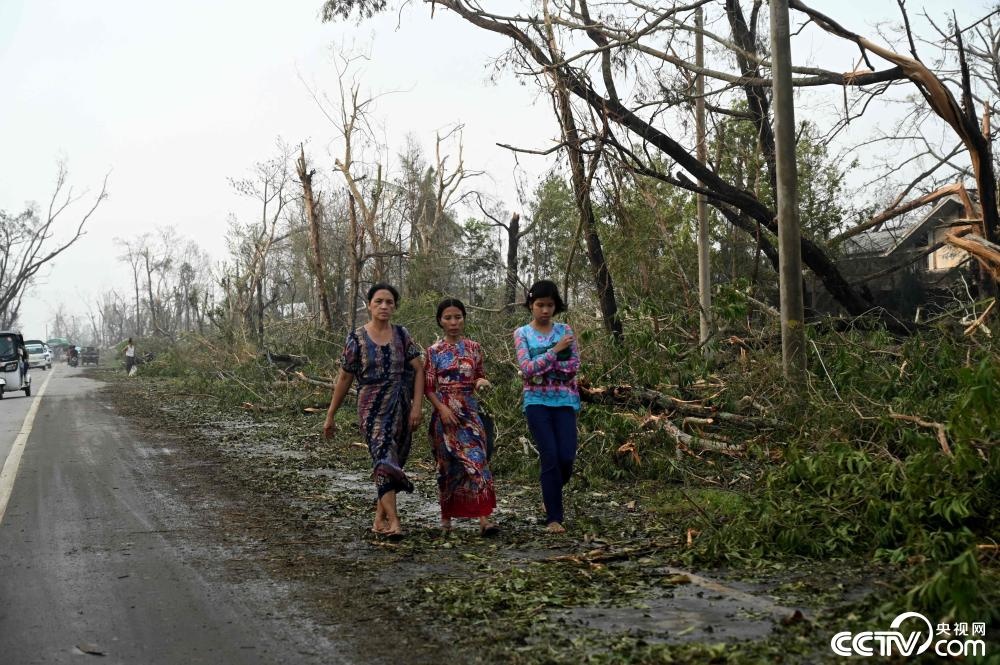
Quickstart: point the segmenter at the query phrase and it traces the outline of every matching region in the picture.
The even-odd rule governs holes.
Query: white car
[[[28,340],[25,344],[29,357],[29,368],[40,368],[44,370],[51,369],[52,365],[51,358],[51,352],[46,344],[37,340]]]

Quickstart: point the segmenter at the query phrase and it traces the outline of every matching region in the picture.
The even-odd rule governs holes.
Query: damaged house
[[[975,296],[977,263],[968,252],[946,241],[946,236],[966,234],[982,223],[977,201],[962,188],[955,187],[952,193],[937,199],[926,214],[888,228],[876,228],[845,238],[840,247],[841,255],[836,264],[847,280],[862,287],[874,303],[912,319],[919,309],[941,305],[953,299],[955,289],[970,289]],[[812,293],[814,311],[832,313],[839,311],[837,305],[814,276],[806,278],[807,289]]]

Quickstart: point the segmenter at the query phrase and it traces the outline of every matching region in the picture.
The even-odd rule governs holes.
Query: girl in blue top
[[[567,324],[554,322],[551,317],[566,310],[555,282],[542,280],[533,284],[526,297],[526,305],[533,315],[530,323],[517,329],[514,334],[517,359],[523,380],[523,409],[540,457],[540,476],[548,533],[565,533],[562,490],[571,476],[577,448],[577,413],[581,407],[576,377],[580,364],[578,348],[571,328]]]

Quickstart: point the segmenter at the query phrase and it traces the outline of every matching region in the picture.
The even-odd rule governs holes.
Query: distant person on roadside
[[[124,352],[126,374],[131,375],[132,369],[136,366],[135,357],[135,346],[131,337],[130,337],[127,342]]]
[[[446,297],[437,307],[436,319],[445,336],[427,349],[424,390],[434,409],[430,422],[429,433],[436,462],[442,530],[452,530],[452,518],[478,518],[481,536],[495,536],[500,529],[488,519],[496,505],[493,478],[487,459],[487,433],[475,393],[491,386],[485,376],[483,351],[478,343],[464,336],[466,309],[460,300]]]
[[[29,365],[29,354],[25,345],[21,344],[18,350],[19,368],[20,377],[22,385],[25,381],[28,373]]]
[[[579,351],[570,325],[553,321],[553,315],[567,311],[556,284],[549,280],[541,280],[532,285],[526,295],[525,305],[531,312],[531,321],[513,332],[517,359],[523,381],[523,409],[540,457],[540,479],[546,515],[546,532],[564,533],[563,488],[571,478],[577,450],[577,414],[581,406],[576,377],[580,364]]]
[[[366,441],[373,465],[373,476],[378,496],[372,532],[394,538],[402,537],[403,533],[397,510],[397,492],[413,492],[413,485],[402,469],[410,451],[412,432],[422,421],[421,409],[424,386],[422,351],[404,327],[390,323],[392,316],[399,304],[399,293],[393,286],[378,282],[366,292],[370,322],[349,333],[341,358],[341,367],[323,427],[323,435],[329,439],[336,430],[335,415],[355,379],[360,383],[357,397],[359,426]]]

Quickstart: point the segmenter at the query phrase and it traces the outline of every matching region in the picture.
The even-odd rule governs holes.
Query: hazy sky
[[[464,122],[467,167],[488,171],[497,181],[479,185],[509,197],[515,160],[495,142],[542,146],[556,134],[549,104],[508,75],[496,85],[489,81],[488,60],[508,46],[504,39],[471,28],[440,7],[433,21],[423,3],[413,2],[399,23],[395,14],[362,23],[321,24],[318,15],[320,0],[247,1],[237,0],[176,0],[164,4],[131,0],[0,0],[0,147],[0,208],[14,213],[29,201],[47,204],[59,159],[67,160],[71,184],[94,195],[108,171],[110,196],[90,222],[87,235],[44,272],[22,308],[22,328],[29,337],[40,337],[59,304],[80,315],[107,289],[128,290],[129,276],[112,241],[168,225],[222,259],[228,214],[248,214],[247,204],[230,189],[226,178],[243,176],[255,162],[273,156],[277,137],[294,144],[306,140],[320,167],[331,167],[334,130],[314,104],[300,76],[314,87],[334,92],[336,81],[330,52],[335,45],[355,45],[373,54],[365,68],[364,86],[375,92],[400,91],[380,99],[376,112],[394,149],[410,131],[430,150],[436,130]],[[895,0],[825,0],[812,3],[859,29],[878,20],[899,16]],[[854,54],[813,49],[809,59],[846,71]],[[962,2],[947,5],[981,15],[988,2]],[[520,159],[529,178],[545,169],[545,161]],[[940,4],[927,0],[928,10],[940,14]],[[67,222],[82,212],[80,204],[67,214]]]

